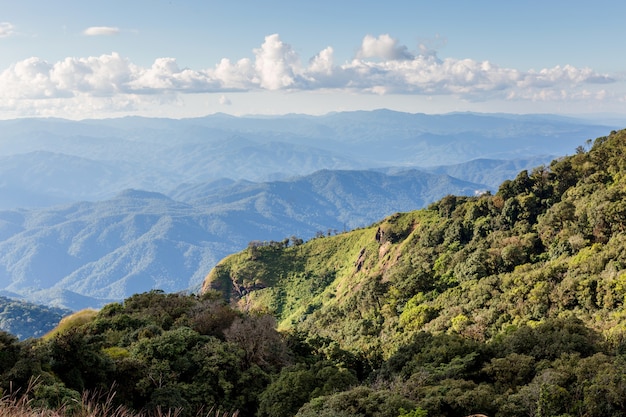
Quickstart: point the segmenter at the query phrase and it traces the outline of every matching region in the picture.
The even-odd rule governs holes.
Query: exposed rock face
[[[365,253],[366,253],[366,249],[364,248],[363,247],[359,254],[357,261],[355,263],[355,272],[359,272],[362,268],[366,258]]]
[[[251,285],[246,286],[238,284],[237,282],[233,281],[233,287],[235,291],[236,295],[237,293],[239,297],[240,298],[251,292],[256,290],[260,290],[266,288],[266,286],[260,283],[255,283]]]
[[[385,240],[385,234],[384,230],[380,227],[379,227],[376,232],[375,239],[378,243],[382,244]]]

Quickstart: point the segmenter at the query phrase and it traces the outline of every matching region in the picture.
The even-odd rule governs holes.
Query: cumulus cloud
[[[320,74],[331,75],[333,71],[334,65],[334,51],[332,47],[327,47],[315,56],[310,60],[308,70],[312,73],[316,73]]]
[[[87,36],[110,36],[119,34],[120,29],[116,27],[102,26],[94,26],[88,28],[83,31],[83,34]]]
[[[260,47],[252,50],[253,58],[244,58],[234,61],[224,58],[212,68],[202,69],[181,68],[174,57],[157,58],[150,67],[137,65],[116,53],[95,57],[69,58],[53,63],[34,57],[15,63],[0,73],[0,106],[24,100],[46,100],[80,99],[84,102],[98,97],[119,101],[124,107],[136,103],[137,97],[165,97],[169,100],[177,94],[242,91],[331,89],[363,93],[381,94],[450,95],[466,100],[483,100],[495,97],[508,100],[534,100],[605,99],[613,94],[600,86],[618,81],[614,78],[587,68],[579,68],[567,65],[528,71],[502,67],[488,61],[450,58],[440,59],[434,50],[420,47],[414,54],[389,35],[365,36],[355,59],[341,63],[335,63],[333,47],[326,47],[304,64],[292,46],[282,41],[277,33],[266,37]],[[96,33],[111,33],[108,28],[91,28]],[[223,95],[219,102],[227,104],[227,98]]]
[[[53,64],[38,58],[30,58],[19,62],[11,66],[0,74],[0,87],[5,97],[19,99],[71,97],[83,93],[97,96],[114,94],[123,91],[126,84],[138,67],[116,54],[98,57],[80,58],[69,58]]]
[[[97,57],[79,58],[69,58],[52,64],[38,58],[30,58],[12,65],[0,74],[0,88],[6,98],[49,98],[68,97],[84,94],[96,96],[110,96],[118,94],[151,94],[165,92],[198,92],[219,91],[221,82],[208,72],[180,69],[174,58],[158,58],[149,69],[138,66],[116,53]]]
[[[255,89],[258,85],[258,78],[256,74],[253,62],[249,59],[245,58],[233,63],[228,59],[224,58],[220,62],[214,69],[206,71],[216,80],[218,80],[222,89],[241,90]]]
[[[273,90],[294,86],[297,74],[300,72],[300,60],[297,54],[293,50],[290,45],[283,43],[280,39],[278,33],[265,37],[265,41],[260,48],[254,50],[256,59],[255,66],[256,71],[259,78],[259,83],[262,88]]]
[[[14,31],[14,27],[11,23],[7,22],[0,22],[0,38],[3,38],[11,36],[15,33]]]
[[[155,61],[151,67],[146,69],[140,68],[135,68],[130,76],[131,80],[124,84],[124,87],[133,92],[140,93],[157,93],[165,91],[176,92],[201,92],[216,91],[220,89],[220,83],[215,77],[205,71],[195,71],[187,68],[181,69],[174,58],[160,58]]]
[[[387,34],[383,34],[376,38],[370,35],[365,36],[360,49],[357,53],[357,58],[378,58],[384,60],[408,60],[413,59],[413,55],[408,52],[408,48],[403,45],[399,45],[399,41]]]

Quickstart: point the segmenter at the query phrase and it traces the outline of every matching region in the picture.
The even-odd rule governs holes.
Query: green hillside
[[[298,329],[317,333],[341,341],[343,347],[385,357],[417,331],[459,334],[478,341],[488,341],[512,326],[533,325],[547,318],[578,317],[589,327],[619,341],[624,329],[624,297],[626,293],[626,199],[626,130],[596,140],[591,149],[578,148],[575,155],[554,161],[549,166],[521,172],[514,180],[504,182],[496,194],[477,197],[446,197],[424,210],[397,214],[367,228],[333,236],[319,237],[303,245],[286,247],[280,244],[252,245],[245,251],[226,258],[208,275],[203,288],[220,290],[245,310],[259,310],[277,315],[282,329]]]

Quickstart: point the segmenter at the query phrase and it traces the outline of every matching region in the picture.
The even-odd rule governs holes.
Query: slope
[[[626,130],[596,139],[590,150],[580,148],[575,155],[553,161],[549,166],[521,172],[514,180],[504,181],[496,194],[473,197],[447,196],[423,210],[396,214],[372,226],[336,236],[316,238],[302,245],[273,244],[248,249],[224,259],[213,269],[204,282],[203,291],[218,290],[243,309],[265,311],[277,315],[282,329],[295,328],[341,341],[343,347],[375,356],[386,356],[419,331],[459,334],[480,341],[490,340],[513,326],[536,323],[551,318],[576,317],[617,343],[625,336],[626,254]]]

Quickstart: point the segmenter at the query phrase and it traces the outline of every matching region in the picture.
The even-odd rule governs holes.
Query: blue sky
[[[0,118],[43,116],[74,118],[115,117],[133,114],[166,117],[193,117],[212,113],[249,114],[322,113],[345,110],[387,108],[411,112],[442,113],[454,111],[579,114],[600,113],[626,113],[626,47],[623,26],[626,4],[618,1],[416,1],[326,1],[214,1],[152,0],[66,1],[0,0]]]

